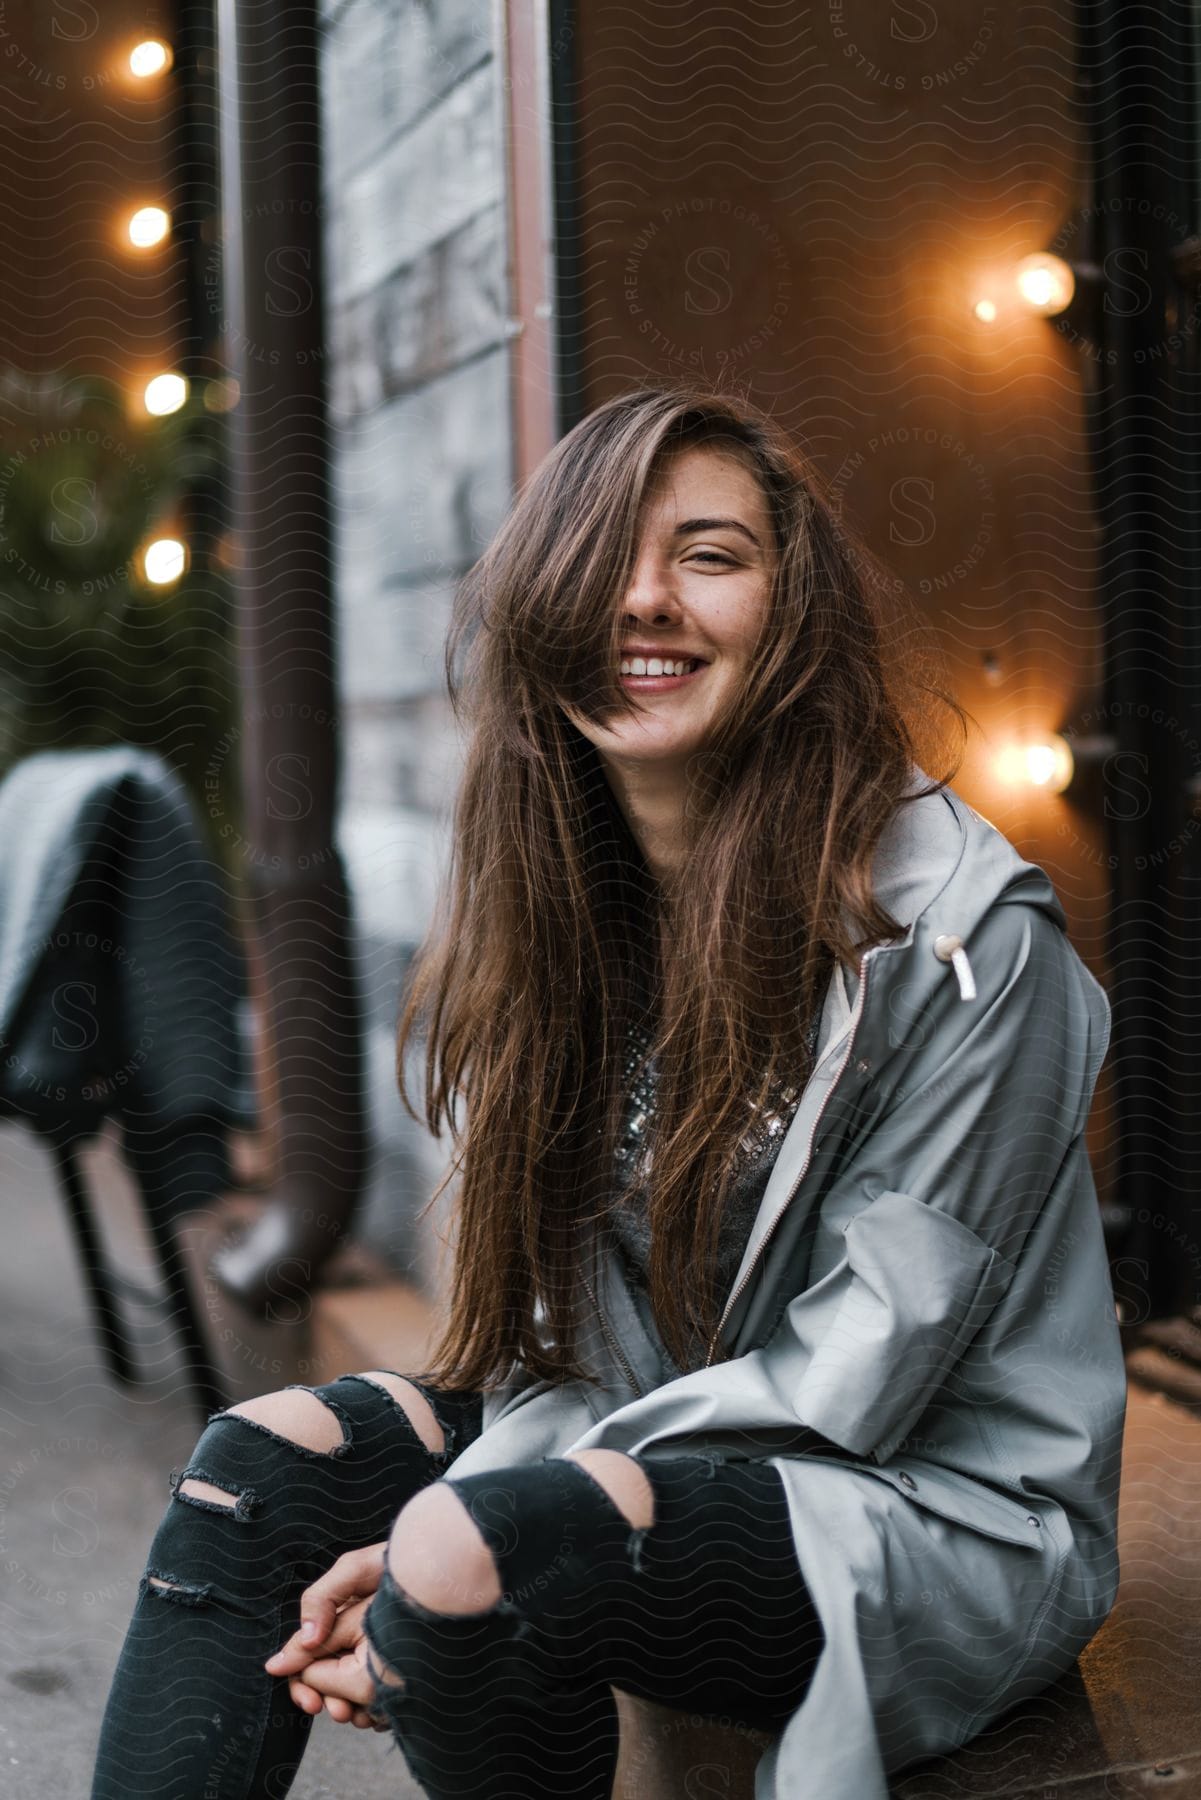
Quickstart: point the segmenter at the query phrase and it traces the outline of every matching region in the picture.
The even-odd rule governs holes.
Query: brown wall
[[[1086,230],[1083,151],[1072,108],[1073,50],[1068,1],[1011,11],[990,0],[882,0],[874,6],[749,0],[692,10],[672,0],[641,6],[582,0],[575,12],[584,406],[593,405],[646,374],[690,371],[734,382],[769,407],[811,450],[850,516],[905,583],[938,634],[950,688],[978,722],[954,787],[1054,878],[1079,952],[1104,982],[1101,945],[1109,894],[1103,823],[1093,802],[1063,796],[1011,794],[992,771],[997,748],[1012,734],[1069,729],[1098,732],[1099,618],[1094,601],[1096,533],[1082,415],[1087,359],[1052,322],[1023,313],[1006,289],[1019,257],[1057,244],[1070,257]],[[1094,1164],[1103,1194],[1109,1178],[1111,1108],[1103,1085],[1092,1118]],[[1000,315],[988,326],[972,314],[978,296],[995,296]]]

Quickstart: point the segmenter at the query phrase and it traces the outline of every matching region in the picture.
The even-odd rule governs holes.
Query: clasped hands
[[[337,1723],[351,1723],[360,1729],[388,1730],[387,1724],[370,1711],[377,1691],[368,1663],[368,1646],[364,1631],[364,1616],[383,1576],[386,1542],[343,1554],[300,1598],[301,1626],[264,1665],[270,1676],[288,1678],[289,1691],[296,1706],[314,1718],[324,1709]]]

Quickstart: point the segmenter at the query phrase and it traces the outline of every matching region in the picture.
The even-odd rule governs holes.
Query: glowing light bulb
[[[240,397],[240,386],[235,377],[229,376],[209,381],[204,388],[203,402],[207,410],[212,412],[223,413],[232,409],[237,403]]]
[[[996,320],[998,311],[995,301],[987,298],[982,298],[975,303],[973,310],[975,317],[982,322],[991,323]]]
[[[175,372],[165,372],[152,378],[145,387],[143,398],[147,412],[155,416],[166,416],[177,412],[186,402],[189,390],[187,380]]]
[[[1047,253],[1039,252],[1026,257],[1018,264],[1015,279],[1018,292],[1028,309],[1042,315],[1060,314],[1070,303],[1075,293],[1075,278],[1069,265],[1060,257]]]
[[[187,559],[186,547],[180,540],[172,538],[162,538],[154,541],[146,547],[142,559],[145,576],[148,582],[156,586],[166,586],[178,580],[184,572]]]
[[[130,53],[129,66],[134,76],[142,79],[150,78],[167,70],[172,60],[170,48],[159,40],[151,39],[139,43]]]
[[[170,231],[170,217],[162,207],[149,206],[140,209],[131,216],[128,226],[128,232],[131,243],[138,248],[149,248],[163,241]]]
[[[1075,766],[1071,746],[1060,734],[1050,733],[1024,742],[1005,746],[998,755],[995,767],[998,778],[1008,786],[1031,788],[1045,792],[1058,793],[1064,791],[1072,780]]]

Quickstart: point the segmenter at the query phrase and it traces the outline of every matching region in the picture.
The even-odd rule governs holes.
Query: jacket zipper
[[[722,1328],[738,1299],[762,1261],[776,1227],[791,1205],[808,1169],[819,1124],[832,1095],[851,1057],[855,1035],[866,997],[867,971],[870,960],[881,950],[894,947],[890,944],[876,946],[865,953],[860,963],[858,992],[849,1027],[846,1052],[813,1120],[801,1168],[788,1194],[778,1208],[764,1235],[754,1259],[728,1299],[721,1318],[710,1342],[704,1367],[710,1367]]]
[[[594,1290],[586,1275],[581,1274],[581,1278],[591,1301],[603,1334],[610,1349],[620,1364],[627,1379],[639,1398],[644,1397],[644,1390],[638,1380],[606,1316],[600,1307]]]

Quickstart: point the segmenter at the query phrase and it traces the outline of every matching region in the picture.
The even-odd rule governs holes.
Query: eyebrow
[[[758,538],[746,525],[736,518],[707,517],[688,520],[678,523],[674,529],[674,535],[680,536],[721,529],[740,530],[756,547],[761,548]]]

